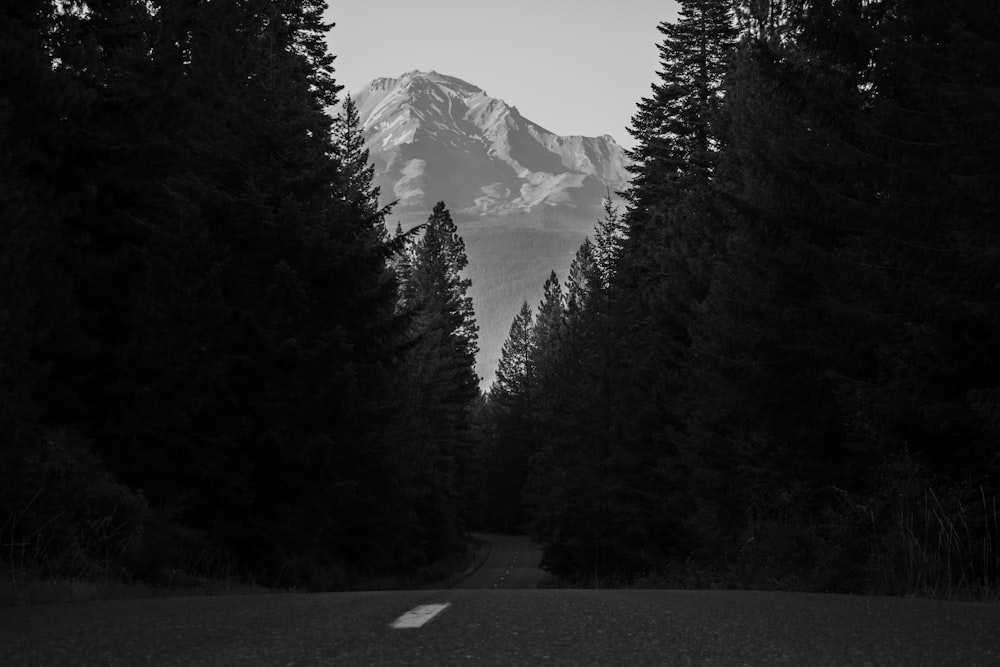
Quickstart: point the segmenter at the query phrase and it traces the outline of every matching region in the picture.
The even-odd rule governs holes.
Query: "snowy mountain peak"
[[[590,226],[607,190],[621,191],[628,181],[623,150],[607,135],[599,137],[562,137],[525,118],[516,107],[486,94],[481,88],[461,79],[433,71],[412,70],[397,77],[376,79],[355,95],[368,148],[376,167],[377,180],[383,191],[399,200],[396,210],[409,223],[410,211],[418,221],[437,200],[445,200],[458,220],[509,215],[524,219],[558,221],[561,226]]]
[[[381,77],[373,80],[369,85],[369,90],[374,91],[384,91],[389,90],[397,85],[398,79],[386,77]]]

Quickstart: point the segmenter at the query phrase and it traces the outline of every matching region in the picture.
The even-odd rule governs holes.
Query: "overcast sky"
[[[456,76],[517,107],[525,117],[558,134],[594,136],[609,134],[627,148],[633,144],[626,130],[640,98],[648,95],[657,69],[658,22],[675,19],[676,3],[671,0],[432,0],[329,0],[328,20],[336,23],[329,36],[330,48],[336,56],[337,80],[353,93],[376,76],[397,76],[417,68]]]

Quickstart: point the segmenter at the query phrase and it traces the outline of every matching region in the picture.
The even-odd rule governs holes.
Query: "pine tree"
[[[556,371],[566,335],[566,304],[562,289],[556,273],[552,271],[543,285],[543,294],[539,307],[532,334],[532,361],[537,373],[544,376]]]
[[[543,286],[543,295],[531,334],[530,364],[534,375],[534,382],[531,388],[530,409],[531,435],[534,445],[528,456],[533,458],[559,436],[556,414],[561,411],[559,400],[560,394],[565,391],[566,364],[569,347],[566,303],[558,278],[553,270]]]
[[[414,483],[419,491],[417,510],[421,523],[418,537],[427,559],[436,560],[458,548],[462,523],[472,519],[470,514],[476,493],[470,484],[474,481],[472,411],[479,396],[478,379],[474,370],[477,347],[477,328],[471,299],[466,293],[472,281],[461,276],[468,262],[463,241],[443,202],[438,202],[422,229],[423,234],[413,249],[409,279],[403,287],[404,303],[413,309],[412,329],[415,340],[406,362],[409,372],[407,401],[410,410],[409,429],[413,443],[420,449],[412,458],[417,474]]]
[[[623,217],[614,203],[609,192],[603,203],[604,216],[597,224],[595,228],[595,257],[600,283],[600,287],[606,298],[610,298],[617,268],[621,255],[627,232],[626,225]]]
[[[660,71],[651,96],[640,100],[631,131],[638,144],[630,155],[636,162],[630,169],[634,175],[626,194],[630,205],[624,220],[627,231],[622,250],[623,259],[618,271],[621,283],[630,294],[626,308],[630,310],[629,318],[647,329],[635,334],[647,338],[645,345],[664,350],[664,342],[653,340],[667,335],[667,347],[686,346],[686,329],[694,304],[705,295],[710,278],[705,273],[712,262],[708,261],[724,233],[710,208],[702,205],[712,198],[711,181],[720,144],[714,125],[723,90],[724,76],[737,36],[731,4],[724,0],[693,0],[681,3],[676,24],[661,22],[659,29],[664,38],[660,45]],[[676,367],[681,363],[676,355],[670,363]]]
[[[581,249],[568,283],[567,352],[561,365],[566,377],[576,376],[575,387],[565,388],[556,403],[572,439],[562,439],[547,453],[533,484],[538,503],[536,529],[545,549],[547,564],[575,576],[605,577],[614,569],[624,577],[648,569],[684,548],[684,528],[672,514],[683,511],[684,467],[680,462],[685,416],[681,398],[686,390],[687,329],[708,289],[713,244],[719,242],[717,219],[700,208],[709,195],[719,147],[713,127],[729,56],[737,36],[730,2],[703,1],[682,2],[678,24],[661,24],[661,69],[652,96],[641,101],[631,129],[637,141],[628,209],[623,219],[608,201],[594,244]],[[544,471],[560,480],[543,489]]]
[[[566,291],[567,305],[567,315],[571,324],[577,324],[583,313],[587,309],[592,295],[597,286],[591,283],[593,276],[597,275],[594,266],[596,261],[594,244],[587,237],[578,249],[571,264],[568,274]]]
[[[207,543],[231,549],[257,571],[283,572],[288,585],[322,586],[320,570],[384,566],[392,525],[398,509],[390,454],[374,446],[386,440],[371,424],[385,425],[389,401],[385,391],[400,324],[394,320],[395,287],[385,262],[384,226],[361,157],[343,164],[326,110],[339,93],[326,45],[321,2],[166,3],[143,15],[144,2],[95,7],[82,23],[107,42],[100,68],[86,69],[101,105],[88,149],[97,156],[97,203],[81,212],[79,225],[99,231],[84,251],[85,282],[78,292],[105,358],[92,376],[89,395],[106,409],[88,411],[105,460],[123,480],[146,489],[151,501],[181,524],[203,530]],[[120,270],[101,256],[126,259]],[[376,503],[386,509],[380,520],[372,520]],[[293,557],[306,565],[283,567]]]
[[[513,320],[508,337],[503,346],[498,366],[495,382],[491,390],[491,398],[522,396],[526,394],[531,375],[532,339],[534,329],[532,312],[526,301]]]
[[[101,441],[100,420],[111,408],[109,383],[115,380],[117,346],[130,332],[130,290],[141,269],[134,250],[144,242],[143,222],[121,215],[121,205],[109,206],[108,184],[117,185],[115,197],[126,201],[138,193],[132,182],[107,176],[128,173],[110,158],[127,158],[122,137],[109,133],[109,97],[128,98],[131,72],[124,55],[145,39],[145,11],[133,3],[121,3],[113,10],[85,13],[81,7],[33,1],[5,5],[0,11],[0,198],[0,262],[5,267],[0,278],[0,460],[0,511],[20,518],[4,539],[12,544],[28,540],[46,544],[47,576],[76,577],[102,568],[117,569],[123,543],[134,538],[146,508],[141,496],[115,482],[95,452]],[[121,26],[104,20],[110,14],[124,18]],[[100,219],[90,214],[98,207],[104,212]]]
[[[508,338],[504,343],[495,381],[489,393],[488,408],[492,426],[490,442],[482,464],[487,488],[484,500],[483,519],[487,528],[504,532],[514,532],[520,530],[524,521],[522,493],[534,438],[531,416],[535,380],[533,369],[533,326],[531,310],[526,301],[513,320]]]
[[[384,225],[384,219],[391,210],[391,204],[383,210],[379,204],[380,189],[374,185],[374,165],[369,162],[369,151],[364,148],[364,137],[356,104],[348,95],[344,100],[342,109],[334,121],[333,130],[333,143],[335,150],[335,157],[341,166],[340,186],[344,190],[338,195],[352,204],[360,215],[371,218]]]
[[[456,390],[467,392],[474,386],[478,386],[478,379],[468,373],[475,363],[470,363],[478,350],[478,329],[471,299],[467,293],[471,283],[470,279],[461,276],[468,263],[464,243],[444,203],[438,202],[423,229],[423,236],[415,246],[413,274],[411,280],[419,300],[424,305],[429,317],[438,318],[454,345],[458,364],[456,371]]]
[[[997,240],[980,225],[996,205],[967,184],[992,182],[995,143],[964,144],[968,125],[993,113],[972,100],[996,81],[975,74],[975,86],[958,71],[974,71],[982,56],[970,57],[969,45],[991,43],[981,32],[996,31],[996,17],[988,21],[970,2],[944,20],[940,6],[887,8],[883,3],[802,6],[782,38],[749,43],[740,50],[723,113],[723,153],[717,182],[734,208],[726,211],[729,240],[717,256],[711,290],[692,326],[692,435],[700,441],[699,525],[714,527],[704,541],[754,562],[784,562],[789,570],[834,571],[835,588],[851,562],[865,561],[872,540],[843,533],[844,499],[854,493],[876,524],[908,512],[915,480],[893,477],[914,457],[935,469],[940,488],[956,483],[955,451],[965,460],[990,460],[976,445],[989,430],[967,402],[969,389],[991,384],[979,371],[995,364],[986,304],[969,309],[986,290],[968,260],[985,257],[969,247],[959,250],[951,221],[961,216],[960,229],[977,237],[982,249],[995,248]],[[905,498],[901,505],[885,501],[887,483]],[[947,330],[963,330],[962,344],[946,344]],[[941,414],[949,414],[948,427],[939,428]],[[831,499],[831,487],[846,495]],[[977,369],[963,365],[975,357]],[[808,544],[797,538],[808,530]]]
[[[659,81],[652,86],[652,95],[640,101],[630,131],[637,145],[629,154],[636,164],[629,168],[634,175],[628,194],[632,208],[644,220],[646,208],[674,200],[690,178],[705,178],[711,174],[717,146],[711,128],[711,119],[717,107],[728,58],[737,36],[731,3],[726,0],[681,0],[676,23],[662,22],[658,28],[664,39],[658,46],[660,62]]]

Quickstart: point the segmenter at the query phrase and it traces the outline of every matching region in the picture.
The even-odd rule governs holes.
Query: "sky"
[[[378,76],[394,77],[416,69],[456,76],[517,107],[522,115],[556,134],[594,136],[609,134],[624,147],[634,146],[627,129],[641,97],[648,96],[658,68],[657,45],[662,38],[656,27],[662,21],[676,19],[676,2],[670,0],[459,0],[329,0],[327,20],[337,23],[328,36],[339,82],[352,94]]]

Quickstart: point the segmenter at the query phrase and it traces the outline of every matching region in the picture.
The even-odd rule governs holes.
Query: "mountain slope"
[[[603,198],[627,187],[626,158],[622,148],[610,137],[559,136],[522,116],[517,108],[460,79],[434,72],[411,71],[396,78],[378,78],[354,95],[384,201],[397,200],[391,223],[400,222],[405,229],[424,221],[436,201],[445,201],[464,238],[470,260],[468,272],[473,281],[472,295],[481,331],[477,371],[489,386],[512,318],[524,300],[535,306],[541,294],[541,285],[552,269],[563,278],[576,249],[600,217]]]

